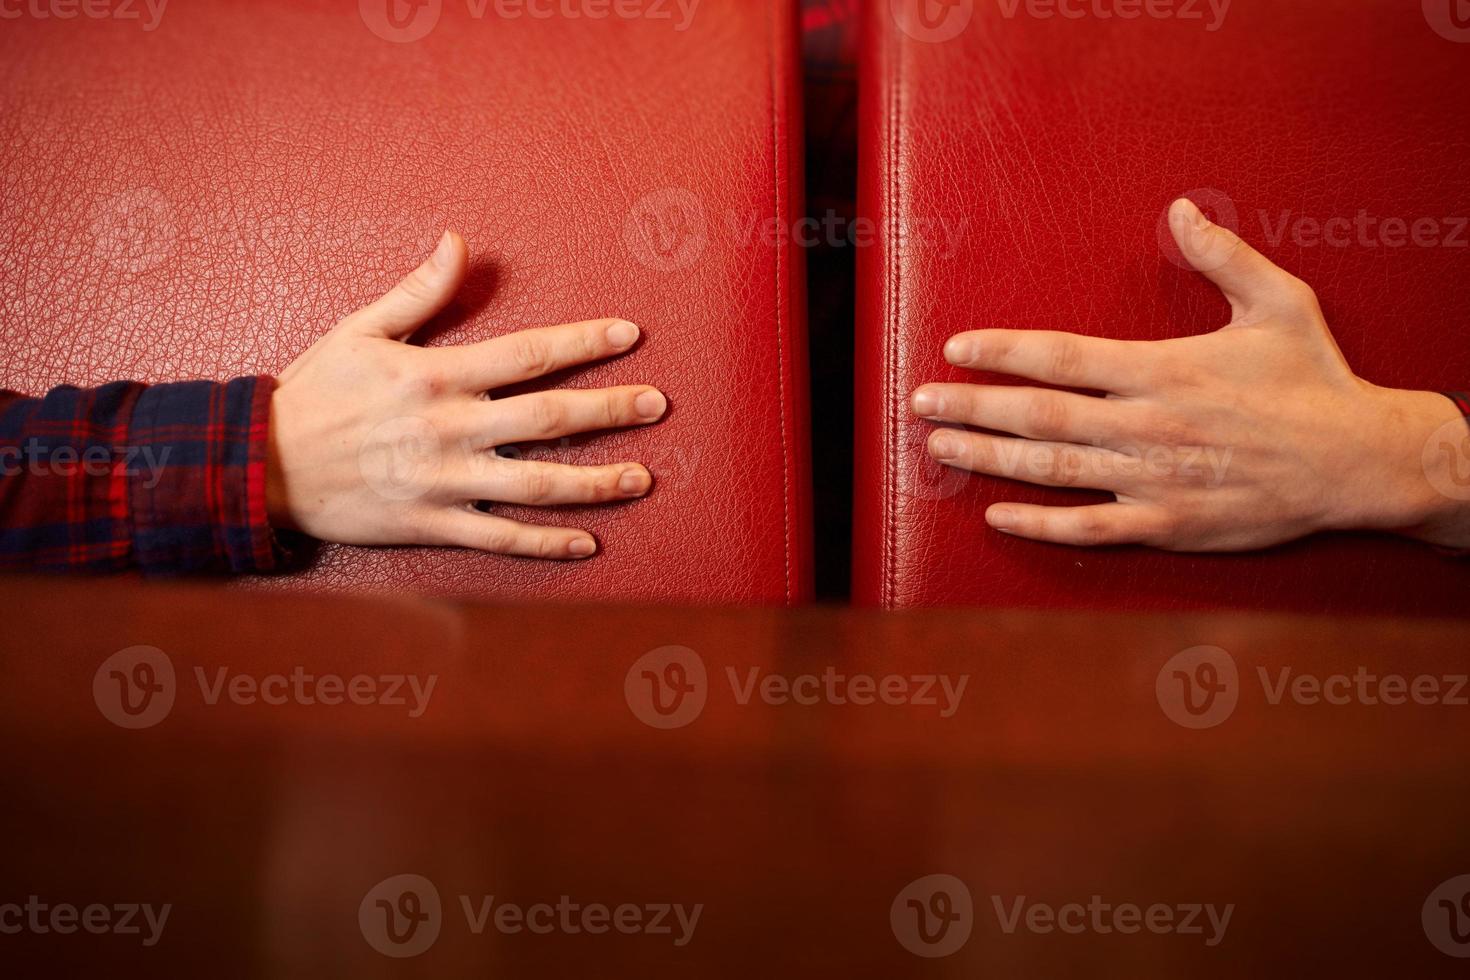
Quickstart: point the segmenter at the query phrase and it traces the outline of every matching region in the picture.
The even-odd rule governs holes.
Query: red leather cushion
[[[382,587],[504,598],[799,602],[811,592],[803,258],[761,222],[786,223],[801,207],[796,11],[788,0],[698,5],[687,20],[676,3],[612,5],[606,18],[531,17],[532,6],[374,0],[171,3],[155,31],[134,21],[19,18],[0,30],[0,186],[5,218],[0,246],[3,385],[36,393],[54,384],[277,373],[340,317],[371,300],[422,259],[445,226],[461,230],[472,249],[471,285],[428,342],[461,344],[521,328],[616,314],[640,324],[646,338],[634,354],[565,379],[580,387],[652,382],[671,397],[668,421],[649,429],[581,438],[546,457],[574,462],[644,460],[659,483],[648,500],[614,508],[507,514],[592,529],[605,553],[581,565],[537,563],[460,551],[330,549],[294,583],[335,588]]]
[[[1107,498],[1039,489],[939,469],[923,450],[930,426],[908,414],[905,398],[920,382],[974,380],[943,362],[942,341],[957,331],[985,327],[1056,329],[1124,339],[1156,339],[1209,331],[1229,321],[1228,306],[1210,283],[1174,265],[1160,245],[1161,218],[1172,198],[1191,192],[1210,211],[1233,204],[1241,232],[1274,260],[1315,286],[1344,353],[1362,376],[1379,384],[1429,389],[1462,388],[1470,381],[1470,252],[1464,218],[1470,214],[1470,104],[1455,95],[1470,76],[1470,47],[1434,3],[1236,0],[1216,31],[1210,4],[1131,5],[1203,13],[1203,19],[1098,18],[1095,4],[1069,3],[1083,18],[1030,16],[1027,2],[887,0],[873,4],[864,51],[859,210],[887,233],[859,258],[855,594],[863,601],[895,606],[958,604],[1116,608],[1246,607],[1463,614],[1470,610],[1470,563],[1451,561],[1416,543],[1341,535],[1247,556],[1180,556],[1135,549],[1085,551],[1006,538],[984,526],[984,508],[1001,498],[1062,504]],[[1267,239],[1282,219],[1355,219],[1361,210],[1374,218],[1435,219],[1441,247],[1312,244],[1310,235]]]

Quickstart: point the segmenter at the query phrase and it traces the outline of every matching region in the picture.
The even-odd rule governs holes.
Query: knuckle
[[[1064,380],[1078,376],[1082,367],[1082,348],[1073,337],[1063,335],[1056,338],[1051,344],[1047,357],[1052,376],[1059,380]]]
[[[546,501],[552,497],[556,488],[554,478],[549,470],[535,465],[523,466],[524,471],[521,476],[522,491],[528,501],[534,503]]]
[[[510,352],[511,359],[514,367],[522,373],[531,376],[540,376],[550,372],[554,363],[550,347],[543,337],[530,333],[522,333],[515,337]]]
[[[606,396],[602,401],[600,422],[604,428],[611,428],[621,425],[624,421],[634,419],[638,416],[634,403],[637,392],[633,391],[626,392],[608,392]]]
[[[607,468],[599,473],[588,475],[589,493],[593,500],[600,502],[621,498],[623,495],[619,487],[622,475],[621,471],[615,468]]]
[[[417,303],[423,303],[429,301],[433,296],[434,292],[431,284],[421,269],[415,269],[400,281],[398,288],[405,297]]]
[[[1069,419],[1069,411],[1062,399],[1052,395],[1039,395],[1028,400],[1024,412],[1024,421],[1029,430],[1041,436],[1051,436],[1063,433]]]
[[[433,368],[418,367],[403,372],[397,377],[402,394],[416,401],[430,401],[438,398],[446,392],[448,385],[446,377],[438,370]]]
[[[560,431],[566,420],[566,411],[561,402],[549,396],[534,399],[530,406],[530,426],[540,437],[549,437]]]
[[[1320,308],[1316,292],[1307,282],[1289,274],[1285,274],[1278,290],[1283,304],[1293,312],[1307,314],[1316,313]]]
[[[559,556],[563,550],[558,540],[551,533],[539,532],[530,537],[527,550],[537,558],[551,558]]]
[[[1149,420],[1147,431],[1152,435],[1151,443],[1155,446],[1171,449],[1193,445],[1197,442],[1198,432],[1194,424],[1171,413],[1161,412]]]
[[[1075,520],[1075,535],[1077,542],[1088,547],[1109,543],[1112,530],[1110,522],[1099,514],[1091,512],[1084,512],[1076,515]]]
[[[581,330],[575,342],[578,363],[582,363],[603,358],[609,347],[606,328],[596,325]]]
[[[1086,469],[1086,460],[1083,452],[1077,449],[1068,447],[1059,451],[1056,457],[1053,476],[1058,484],[1065,487],[1071,487],[1077,485],[1082,479]]]
[[[511,552],[514,548],[516,542],[514,533],[508,529],[497,525],[491,525],[482,530],[480,534],[480,547],[484,550],[495,553],[504,554]]]

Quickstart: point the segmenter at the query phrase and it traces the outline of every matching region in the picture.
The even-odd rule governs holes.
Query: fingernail
[[[929,444],[931,453],[936,459],[944,461],[952,460],[959,455],[960,449],[958,442],[952,435],[940,433],[931,437]]]
[[[913,412],[922,417],[932,417],[940,411],[940,400],[937,394],[929,390],[919,389],[913,395],[911,401]]]
[[[635,398],[634,406],[640,418],[645,421],[653,421],[662,417],[667,407],[667,401],[664,395],[656,390],[650,390],[642,393]]]
[[[452,264],[453,250],[451,234],[447,229],[441,237],[431,257],[432,262],[437,266],[443,268],[449,268]]]
[[[580,537],[572,540],[568,546],[568,551],[572,556],[579,557],[588,557],[592,555],[596,552],[596,543],[590,538]]]
[[[627,469],[620,477],[618,486],[621,493],[628,495],[642,495],[647,489],[652,481],[646,471],[639,469]]]
[[[944,351],[945,358],[950,364],[961,365],[973,363],[978,357],[978,344],[970,340],[958,338],[953,338],[947,342]]]
[[[623,350],[632,346],[638,338],[640,330],[633,324],[626,321],[618,321],[607,327],[606,336],[609,345],[616,350]]]
[[[1015,521],[1015,513],[1003,508],[993,508],[986,513],[986,521],[994,529],[1000,531],[1010,531]]]

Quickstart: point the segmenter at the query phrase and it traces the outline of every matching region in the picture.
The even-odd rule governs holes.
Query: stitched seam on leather
[[[896,592],[897,534],[896,506],[899,480],[897,446],[899,415],[898,373],[896,368],[901,276],[900,261],[894,233],[895,224],[901,219],[900,180],[902,113],[902,47],[896,32],[890,30],[887,56],[892,60],[888,110],[889,120],[888,145],[888,190],[885,208],[893,220],[888,222],[885,277],[890,283],[884,343],[885,386],[889,396],[888,429],[883,454],[888,485],[883,495],[886,529],[883,560],[882,605],[886,607],[893,604]]]
[[[789,607],[792,603],[791,534],[790,511],[791,485],[791,463],[786,430],[790,414],[790,406],[786,395],[782,311],[784,296],[781,259],[785,236],[780,236],[774,251],[776,315],[776,340],[778,363],[778,395],[780,402],[780,434],[783,471],[783,530],[785,602]],[[778,63],[777,47],[779,31],[776,19],[784,7],[781,2],[771,4],[771,42],[768,46],[770,62],[774,206],[778,227],[782,227],[781,164],[782,160],[779,124]]]

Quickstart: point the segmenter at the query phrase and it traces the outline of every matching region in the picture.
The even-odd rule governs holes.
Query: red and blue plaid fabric
[[[266,519],[265,487],[272,377],[246,377],[223,383],[196,381],[150,386],[122,381],[90,389],[62,386],[37,399],[0,391],[0,569],[107,572],[136,569],[148,574],[267,572],[278,567],[284,555]]]

